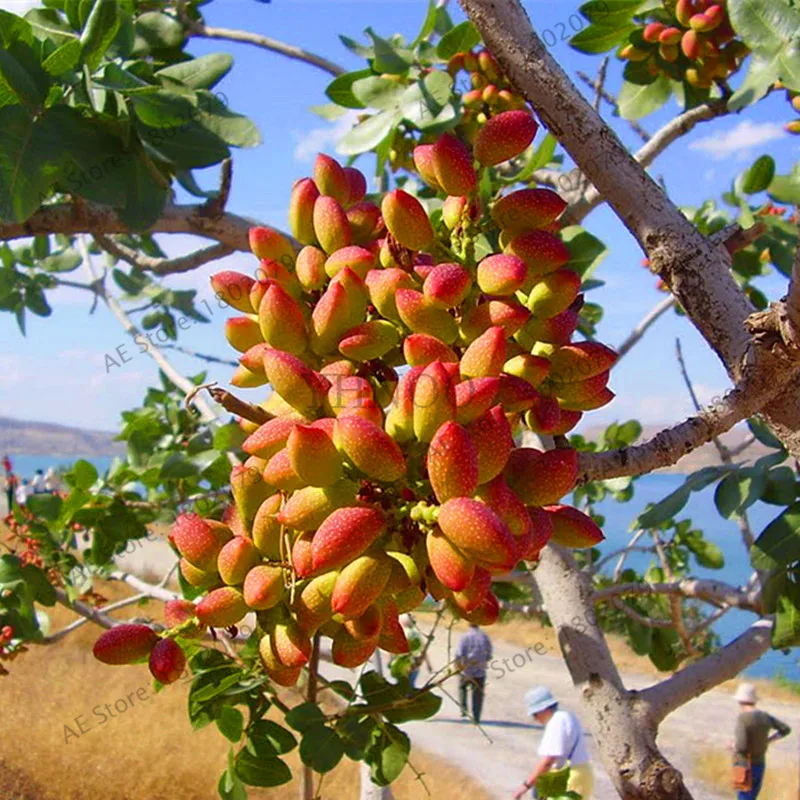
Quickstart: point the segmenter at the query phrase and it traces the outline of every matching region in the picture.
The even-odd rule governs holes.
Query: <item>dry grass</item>
[[[718,788],[731,786],[731,753],[720,750],[707,749],[700,752],[695,758],[692,769],[694,776],[701,780],[709,786]],[[766,800],[797,800],[798,794],[798,775],[797,768],[776,760],[772,763],[768,762],[763,786],[760,796]],[[731,796],[735,795],[731,788]]]
[[[33,647],[9,665],[10,675],[1,679],[2,735],[0,739],[0,799],[5,800],[85,800],[92,797],[113,800],[208,800],[217,797],[216,783],[226,764],[228,745],[213,726],[194,733],[185,710],[189,683],[180,682],[155,695],[146,665],[111,667],[95,662],[90,651],[99,629],[89,624],[52,646]],[[489,799],[487,794],[455,768],[418,750],[412,750],[411,762],[423,776],[432,797]],[[324,778],[320,797],[343,799],[358,797],[359,765],[346,759]],[[427,797],[426,791],[407,766],[393,788],[398,800]],[[286,800],[300,796],[296,782],[270,790],[252,789],[249,796],[256,799]],[[160,603],[147,607],[123,609],[119,616],[160,616]],[[54,631],[74,617],[64,608],[51,610]],[[121,595],[117,585],[104,585],[100,591],[112,600]],[[286,760],[295,771],[300,761],[295,750]],[[106,715],[105,703],[111,707],[114,717]],[[113,711],[116,702],[120,712]]]

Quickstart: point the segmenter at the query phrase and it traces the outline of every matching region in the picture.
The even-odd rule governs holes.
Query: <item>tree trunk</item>
[[[603,634],[596,622],[588,579],[579,573],[570,554],[552,542],[543,552],[542,560],[535,573],[535,578],[542,595],[547,613],[557,632],[559,644],[575,685],[579,690],[590,721],[589,728],[600,750],[604,766],[623,800],[691,800],[692,796],[684,784],[681,773],[666,760],[656,745],[657,727],[649,717],[647,705],[638,701],[636,692],[627,691],[614,664]]]

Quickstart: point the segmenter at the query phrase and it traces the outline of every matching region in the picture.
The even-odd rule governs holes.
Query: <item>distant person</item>
[[[31,482],[31,489],[34,494],[40,494],[45,492],[45,481],[44,474],[42,469],[37,469]]]
[[[513,795],[516,800],[520,800],[528,791],[533,790],[539,777],[550,771],[569,767],[567,790],[579,794],[583,800],[590,800],[594,783],[592,771],[581,725],[576,716],[568,711],[559,709],[557,701],[547,687],[539,686],[527,691],[525,698],[527,713],[539,723],[545,726],[543,737],[538,749],[539,761],[527,780]]]
[[[24,507],[30,493],[30,487],[27,479],[22,479],[15,491],[16,499],[17,504],[21,507]]]
[[[7,475],[12,473],[13,469],[12,463],[8,455],[4,454],[2,461],[2,466],[4,471]]]
[[[55,471],[52,467],[49,467],[44,476],[44,483],[45,491],[49,493],[55,493],[59,487],[59,479]]]
[[[758,699],[756,687],[749,683],[742,683],[737,690],[735,697],[740,706],[740,713],[736,721],[734,752],[734,788],[738,790],[738,800],[756,800],[762,787],[766,765],[765,756],[769,744],[790,734],[791,730],[789,726],[765,712],[755,709]]]
[[[8,513],[11,513],[16,490],[18,483],[18,478],[13,472],[7,471],[5,475],[5,481],[4,486],[6,494],[7,504],[7,509]]]
[[[476,624],[471,624],[468,632],[461,637],[456,650],[456,663],[461,669],[459,686],[460,692],[461,716],[468,717],[467,702],[468,689],[472,691],[472,716],[475,722],[480,722],[484,699],[487,666],[492,657],[492,647],[490,638]]]

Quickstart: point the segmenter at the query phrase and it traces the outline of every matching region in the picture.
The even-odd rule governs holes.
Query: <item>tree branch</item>
[[[775,374],[770,370],[752,369],[751,381],[746,381],[729,392],[724,398],[674,427],[663,430],[651,439],[641,444],[614,450],[596,453],[581,452],[578,456],[578,483],[617,477],[638,475],[675,464],[685,455],[729,430],[740,421],[753,415],[780,392],[793,375],[793,370],[785,368],[782,373]]]
[[[645,705],[652,720],[657,724],[673,711],[723,682],[735,677],[769,650],[771,642],[772,619],[762,619],[753,624],[747,631],[721,649],[697,662],[689,665],[671,677],[639,693],[639,699]]]
[[[83,237],[78,237],[78,247],[83,259],[84,265],[92,281],[97,287],[97,293],[116,317],[127,333],[133,337],[141,335],[139,330],[113,295],[107,291],[95,267]],[[158,348],[148,347],[147,352],[169,379],[187,395],[195,389],[195,385],[174,368],[167,358]],[[194,402],[203,420],[212,424],[220,423],[217,414],[202,397],[195,397]]]
[[[100,233],[94,235],[94,239],[101,247],[112,255],[144,271],[149,271],[161,276],[190,271],[211,261],[223,258],[235,251],[228,245],[219,243],[173,259],[153,257],[141,253]]]
[[[652,164],[655,159],[674,142],[691,131],[700,122],[711,120],[729,113],[725,100],[706,104],[688,110],[673,119],[646,141],[645,145],[638,150],[634,156],[635,160],[644,168]],[[603,197],[593,186],[589,186],[581,198],[568,209],[562,217],[570,224],[576,224],[586,217],[591,211],[603,202]]]
[[[268,36],[240,30],[216,27],[209,27],[199,22],[190,26],[189,33],[190,37],[224,40],[248,44],[283,55],[291,59],[307,63],[324,71],[335,77],[345,73],[343,68],[323,57],[305,50],[297,46],[285,43]]]
[[[64,202],[44,206],[23,223],[0,222],[0,240],[9,240],[34,236],[61,233],[66,235],[89,234],[122,234],[131,232],[129,226],[122,220],[117,212],[109,207],[87,203]],[[227,212],[219,216],[209,215],[206,205],[170,205],[165,208],[160,218],[147,230],[151,233],[178,233],[191,234],[217,241],[239,251],[250,253],[248,237],[249,228],[258,223]]]
[[[647,313],[628,336],[617,349],[618,361],[632,349],[641,339],[650,327],[667,311],[675,305],[675,299],[673,295],[669,295],[663,299]]]
[[[650,138],[650,134],[640,125],[634,120],[626,120],[632,129],[644,142],[648,142]],[[612,107],[617,114],[619,111],[618,100],[601,86],[599,91],[601,98]],[[587,74],[579,70],[577,73],[578,77],[588,86],[598,92],[598,84]],[[597,111],[597,106],[594,107]]]
[[[669,582],[659,583],[633,583],[617,584],[594,591],[593,600],[596,604],[622,596],[653,596],[658,595],[677,596],[699,600],[718,606],[726,605],[757,613],[762,612],[759,590],[744,591],[721,581],[689,578]]]

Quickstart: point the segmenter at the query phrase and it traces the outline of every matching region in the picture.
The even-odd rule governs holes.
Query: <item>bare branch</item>
[[[240,399],[228,391],[218,387],[206,387],[214,400],[225,408],[229,412],[249,420],[260,425],[272,419],[272,415],[259,406],[248,403]]]
[[[618,360],[628,353],[642,338],[649,328],[667,311],[675,305],[675,299],[671,294],[663,299],[647,313],[628,336],[617,349]]]
[[[173,344],[161,344],[160,348],[174,350],[195,358],[211,363],[218,363],[234,367],[239,367],[239,362],[207,354],[203,354],[181,346]]]
[[[598,83],[585,73],[581,71],[577,71],[578,77],[591,88],[597,91],[599,90],[599,95],[618,113],[619,108],[617,99],[603,88],[602,86],[598,87]],[[649,141],[650,135],[639,123],[634,120],[627,120],[632,130],[645,142]],[[595,110],[599,110],[597,105],[595,103]]]
[[[97,285],[97,293],[116,317],[127,333],[133,337],[141,335],[139,330],[113,295],[108,292],[102,282],[100,274],[96,270],[83,237],[78,237],[78,247],[83,259],[84,265],[93,283]],[[195,389],[195,385],[174,368],[167,358],[158,348],[148,347],[146,351],[168,378],[187,395]],[[202,397],[196,397],[194,402],[203,420],[212,424],[218,424],[219,420],[216,413]]]
[[[725,101],[720,101],[693,108],[674,118],[646,141],[645,145],[636,152],[634,158],[643,168],[647,167],[676,140],[690,132],[698,123],[710,120],[729,113]],[[589,186],[581,199],[565,212],[564,218],[573,224],[579,222],[591,211],[603,202],[603,197],[594,187]]]
[[[149,583],[132,574],[121,571],[111,572],[110,579],[122,582],[136,590],[140,595],[167,602],[172,600],[181,598],[181,594],[167,589],[163,586]]]
[[[578,453],[578,483],[623,476],[635,476],[678,463],[683,456],[731,429],[734,425],[755,413],[779,393],[794,373],[790,370],[785,370],[782,382],[779,375],[773,375],[773,382],[755,381],[750,385],[744,384],[733,389],[725,397],[706,409],[671,428],[665,429],[646,442],[621,449],[595,453]]]
[[[601,589],[595,590],[593,597],[594,603],[599,603],[623,596],[654,596],[658,595],[677,596],[704,601],[718,607],[724,605],[738,608],[756,613],[761,613],[760,591],[756,590],[745,591],[720,581],[690,578],[661,583],[650,583],[646,582],[617,584]]]
[[[671,677],[639,693],[639,699],[647,708],[650,716],[656,725],[673,711],[712,688],[735,677],[764,654],[770,648],[772,623],[771,619],[762,619],[753,624],[747,631],[721,649],[697,662],[689,665]]]
[[[23,223],[0,222],[0,240],[10,240],[42,234],[53,234],[60,233],[68,235],[87,233],[92,235],[129,233],[130,229],[117,212],[109,207],[87,203],[78,204],[66,202],[43,206]],[[170,205],[165,208],[160,218],[147,231],[151,233],[180,233],[191,234],[217,241],[239,251],[250,252],[248,237],[249,228],[256,223],[228,212],[219,217],[209,216],[205,205]]]
[[[307,63],[324,71],[335,77],[344,74],[345,70],[334,62],[296,46],[282,42],[271,37],[246,31],[216,27],[209,27],[200,22],[191,26],[189,33],[192,37],[232,41],[251,45],[283,55],[291,59]]]
[[[222,216],[227,206],[232,186],[233,162],[231,158],[227,158],[222,161],[221,168],[220,187],[216,196],[209,198],[204,205],[205,214],[210,217],[214,218],[218,218]]]
[[[144,271],[149,271],[161,276],[171,274],[190,271],[211,261],[222,258],[234,252],[232,247],[219,243],[183,256],[170,259],[147,256],[133,249],[102,234],[95,234],[95,240],[101,247],[112,255]]]
[[[51,635],[43,637],[40,644],[52,644],[62,639],[88,622],[93,621],[106,627],[112,627],[115,621],[107,615],[111,612],[139,602],[146,595],[138,594],[123,599],[94,610],[98,612],[101,616],[94,617],[90,615],[83,616]],[[77,612],[82,614],[83,605],[80,610],[65,600],[69,600],[66,593],[62,591],[62,595],[56,595],[59,602]],[[86,603],[86,608],[93,608]]]

